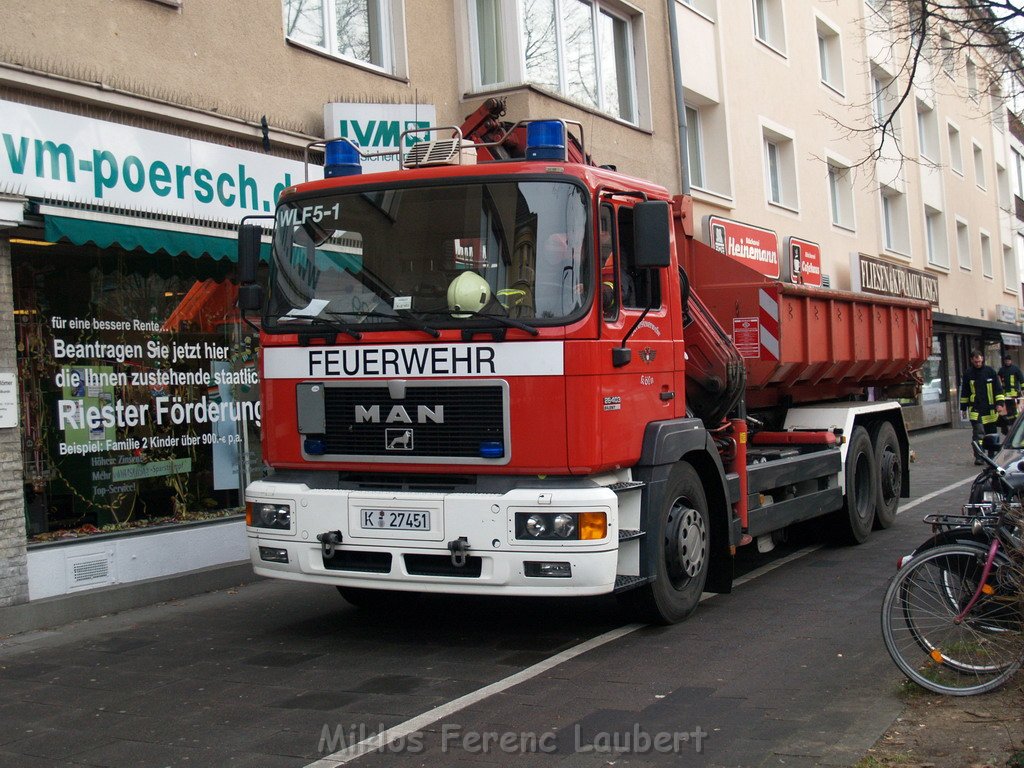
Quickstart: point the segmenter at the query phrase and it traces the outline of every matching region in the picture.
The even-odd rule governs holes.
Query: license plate
[[[408,530],[421,531],[430,530],[430,512],[426,510],[404,510],[362,509],[361,514],[361,525],[362,529]]]

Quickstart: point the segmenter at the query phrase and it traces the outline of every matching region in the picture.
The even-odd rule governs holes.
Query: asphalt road
[[[625,625],[614,600],[492,600],[437,598],[398,602],[382,613],[352,609],[330,588],[263,580],[245,586],[0,640],[0,766],[309,766],[382,766],[525,765],[564,766],[781,766],[852,765],[903,709],[895,691],[901,678],[884,650],[877,621],[881,598],[897,558],[928,535],[919,519],[928,511],[955,510],[967,497],[967,480],[977,474],[968,451],[969,431],[943,430],[913,437],[912,496],[892,530],[877,532],[861,547],[831,547],[805,536],[767,555],[743,558],[739,583],[732,594],[711,596],[685,623],[668,628]],[[395,739],[376,751],[372,736],[384,730]]]

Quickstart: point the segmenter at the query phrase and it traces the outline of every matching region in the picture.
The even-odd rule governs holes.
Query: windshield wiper
[[[290,316],[286,315],[278,318],[275,324],[280,328],[287,328],[289,332],[294,331],[302,334],[304,328],[314,326],[331,329],[349,336],[356,340],[360,340],[363,334],[359,331],[340,321],[320,316],[304,315],[296,315]],[[307,321],[308,325],[299,325],[300,321]],[[291,329],[293,323],[297,327]]]
[[[440,337],[440,331],[430,326],[408,312],[402,312],[394,314],[372,310],[345,312],[329,311],[322,313],[330,317],[356,317],[360,318],[371,317],[381,318],[401,323],[423,332],[434,338]]]
[[[539,332],[537,328],[517,319],[501,315],[494,315],[480,311],[464,309],[443,309],[426,311],[420,313],[426,315],[442,315],[450,317],[470,316],[485,320],[491,320],[502,326],[507,327],[515,328],[526,332],[533,336],[537,336]],[[474,326],[474,329],[480,329],[486,326]]]

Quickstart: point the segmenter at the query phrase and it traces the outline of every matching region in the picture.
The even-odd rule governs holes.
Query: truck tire
[[[671,470],[667,483],[662,507],[652,519],[652,529],[648,534],[658,547],[653,581],[622,596],[638,618],[645,622],[668,625],[683,620],[697,607],[706,582],[710,560],[710,521],[705,493],[697,472],[688,464],[681,462]]]
[[[888,529],[895,521],[902,489],[903,469],[902,453],[895,429],[889,421],[882,421],[874,424],[871,429],[871,438],[878,475],[878,489],[874,525],[875,529]]]
[[[867,431],[863,426],[856,426],[852,432],[847,451],[845,469],[845,494],[843,506],[839,513],[836,530],[840,541],[850,544],[859,544],[864,542],[871,532],[875,516],[875,509],[878,492],[878,475],[873,447]]]

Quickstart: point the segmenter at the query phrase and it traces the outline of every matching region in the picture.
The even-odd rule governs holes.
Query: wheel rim
[[[668,516],[665,540],[665,557],[667,574],[674,588],[679,589],[683,587],[703,569],[706,557],[707,531],[703,515],[684,499],[678,499],[673,505]]]
[[[887,447],[881,456],[880,478],[883,497],[887,502],[898,497],[901,491],[902,477],[902,471],[901,460],[897,452]]]

